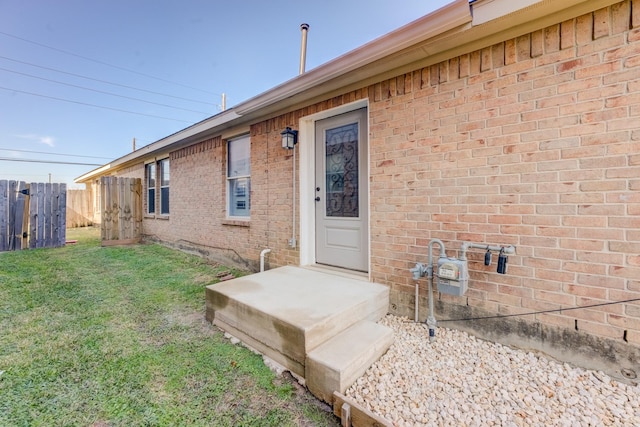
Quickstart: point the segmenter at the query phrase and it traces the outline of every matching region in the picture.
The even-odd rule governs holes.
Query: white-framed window
[[[248,134],[240,137],[228,140],[227,145],[227,192],[228,216],[248,218],[250,215],[250,138]]]
[[[169,193],[170,176],[169,159],[165,158],[158,162],[159,168],[160,197],[160,214],[165,215],[169,215],[169,199],[170,191]]]
[[[145,165],[146,184],[147,202],[147,214],[155,214],[156,210],[156,183],[157,179],[156,170],[156,163],[149,163]]]
[[[161,215],[169,215],[169,190],[170,180],[169,159],[165,158],[158,161],[146,164],[145,167],[145,175],[147,202],[147,206],[146,213],[152,215],[158,213]]]

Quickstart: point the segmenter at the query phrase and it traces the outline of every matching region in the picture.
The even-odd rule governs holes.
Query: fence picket
[[[9,248],[8,222],[9,214],[8,185],[8,181],[4,180],[0,180],[0,251],[7,251]]]
[[[11,250],[21,250],[23,247],[23,236],[25,216],[25,211],[28,205],[28,201],[27,196],[22,192],[29,186],[25,183],[21,181],[16,183],[16,195],[14,217],[14,223],[13,228],[10,232],[13,238]]]
[[[50,204],[51,214],[50,218],[51,234],[51,243],[52,247],[57,247],[59,242],[59,228],[58,224],[59,208],[59,189],[60,185],[54,182],[51,186],[51,199]]]
[[[23,209],[22,224],[21,249],[28,249],[29,222],[29,215],[30,193],[30,184],[26,183],[23,183],[24,186],[23,191],[24,205]]]
[[[52,220],[51,222],[52,206],[51,202],[52,200],[52,183],[44,183],[44,196],[42,202],[43,202],[44,218],[43,216],[44,230],[43,232],[44,236],[44,247],[52,247]]]
[[[61,247],[66,244],[66,210],[67,201],[66,197],[67,189],[65,183],[61,183],[59,187],[58,200],[58,213],[57,218],[58,236],[58,240],[57,245]]]
[[[122,239],[126,239],[130,238],[127,233],[128,223],[125,213],[126,209],[126,203],[128,192],[124,189],[128,189],[128,185],[124,184],[128,184],[126,179],[119,179],[117,183],[117,190],[118,192],[117,196],[118,204],[118,225],[119,237]]]
[[[8,221],[8,250],[15,250],[15,222],[16,204],[18,183],[19,182],[11,180],[8,185],[9,216]]]

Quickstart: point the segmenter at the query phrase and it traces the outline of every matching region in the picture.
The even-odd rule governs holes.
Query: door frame
[[[369,135],[369,100],[364,99],[299,119],[299,142],[296,147],[299,151],[299,181],[300,219],[299,223],[300,243],[300,266],[316,265],[315,206],[315,164],[316,159],[315,150],[315,122],[319,120],[324,119],[363,108],[367,109],[367,131]],[[367,189],[369,193],[368,225],[368,274],[371,275],[371,227],[370,184]],[[370,151],[371,141],[368,142],[366,155],[367,163],[370,166]],[[368,181],[371,172],[369,167],[369,172]]]

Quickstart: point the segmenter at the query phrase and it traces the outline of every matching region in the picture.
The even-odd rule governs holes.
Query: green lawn
[[[230,344],[219,330],[204,321],[204,287],[215,282],[221,272],[242,273],[159,245],[139,245],[124,247],[101,247],[96,229],[69,230],[67,239],[78,239],[77,244],[55,249],[42,249],[0,253],[0,426],[228,426],[337,425],[337,419],[312,397],[287,377],[275,376],[263,363],[261,358],[242,347]]]

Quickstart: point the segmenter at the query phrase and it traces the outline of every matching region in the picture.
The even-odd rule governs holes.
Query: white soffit
[[[479,0],[471,3],[473,19],[472,22],[472,26],[480,25],[506,15],[534,4],[539,3],[544,0]],[[559,2],[563,0],[555,0]]]

